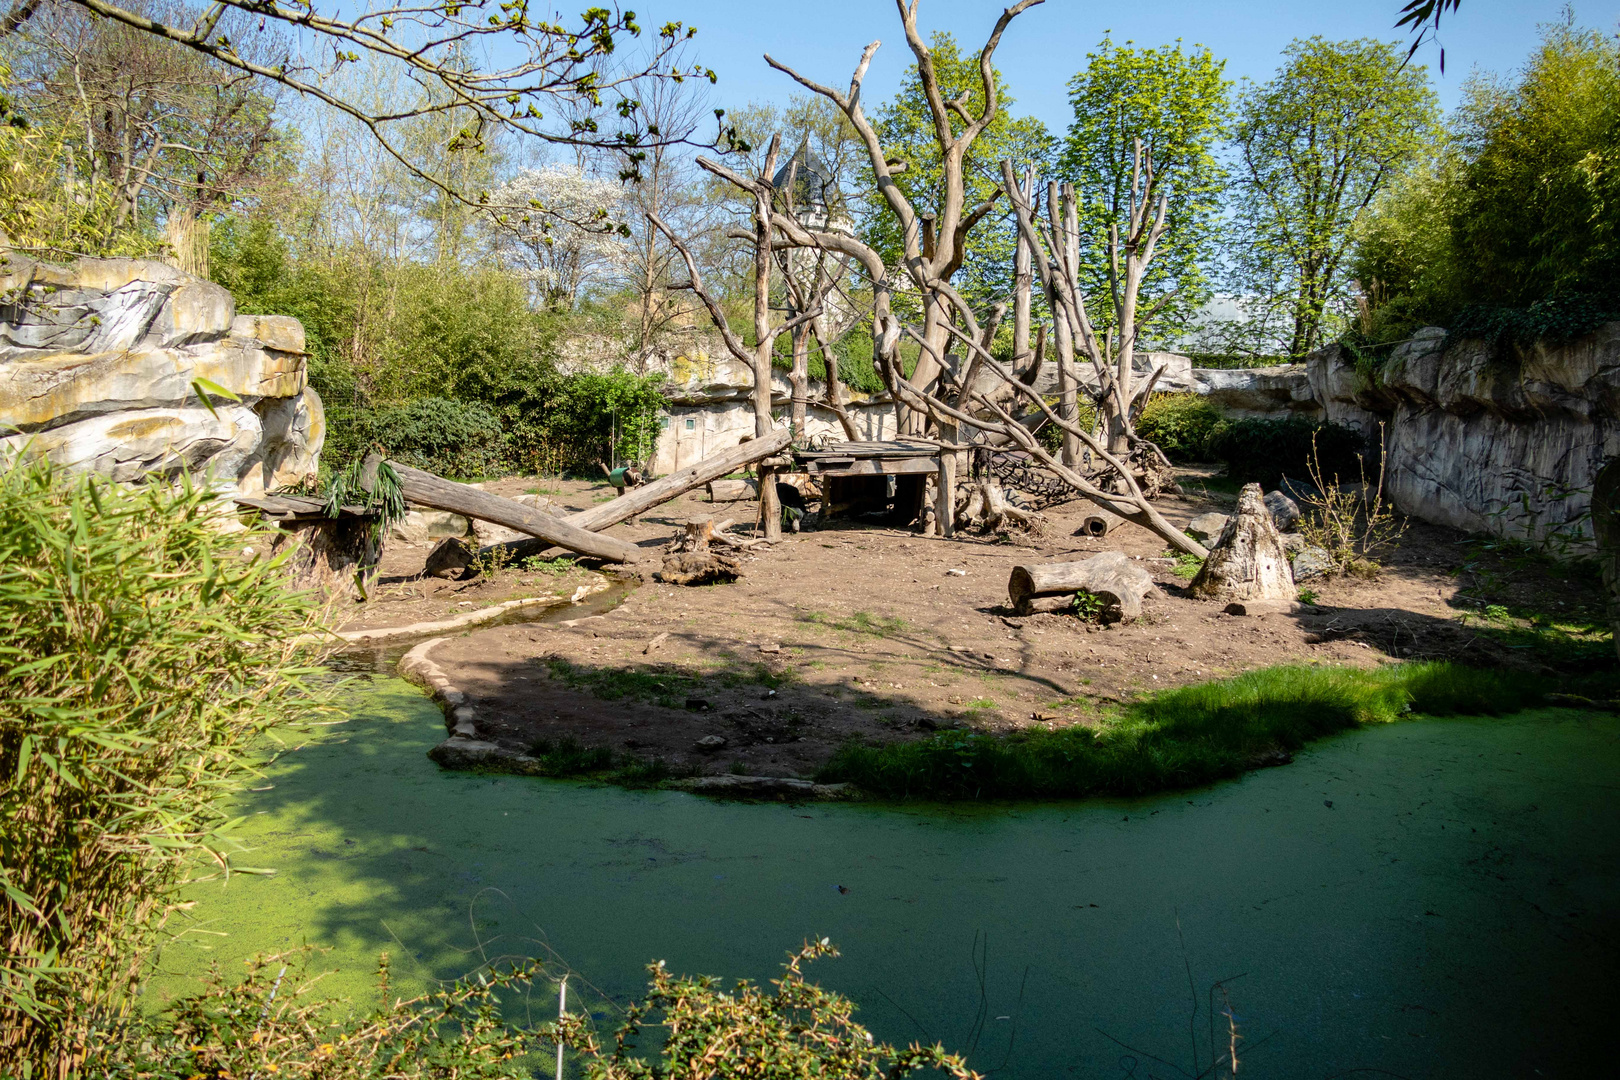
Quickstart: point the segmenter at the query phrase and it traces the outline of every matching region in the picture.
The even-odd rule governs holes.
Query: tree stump
[[[1295,599],[1297,594],[1287,552],[1258,484],[1248,484],[1242,489],[1236,512],[1224,527],[1189,590],[1197,598],[1227,601],[1274,599]]]
[[[741,576],[741,561],[737,556],[715,552],[710,545],[716,538],[715,522],[711,518],[686,523],[684,534],[666,547],[662,567],[656,576],[660,582],[679,585],[696,585],[729,583]]]
[[[1038,610],[1055,611],[1068,607],[1076,593],[1084,590],[1102,601],[1100,620],[1109,622],[1141,616],[1143,598],[1156,589],[1152,577],[1139,565],[1121,552],[1110,550],[1081,561],[1017,566],[1012,569],[1008,585],[1009,601],[1018,614],[1029,614]]]

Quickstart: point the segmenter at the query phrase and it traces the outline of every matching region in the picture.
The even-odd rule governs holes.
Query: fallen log
[[[788,446],[791,440],[791,432],[783,427],[764,437],[747,441],[734,448],[678,470],[654,482],[626,492],[623,496],[561,519],[568,525],[591,532],[597,532],[628,519],[690,490],[726,476],[740,468],[776,454]]]
[[[1047,600],[1040,607],[1046,610],[1057,610],[1068,605],[1074,594],[1083,590],[1102,600],[1102,610],[1098,613],[1104,622],[1140,616],[1143,598],[1156,588],[1151,576],[1122,552],[1104,552],[1082,561],[1013,566],[1008,585],[1009,601],[1018,614],[1029,614],[1037,610],[1038,601]]]
[[[1077,535],[1081,535],[1099,538],[1103,537],[1123,523],[1123,519],[1108,511],[1099,508],[1095,508],[1084,516]]]
[[[634,562],[648,554],[635,545],[613,537],[603,536],[514,501],[458,483],[391,461],[390,465],[398,478],[402,495],[409,502],[495,523],[533,536],[560,547],[613,562]]]

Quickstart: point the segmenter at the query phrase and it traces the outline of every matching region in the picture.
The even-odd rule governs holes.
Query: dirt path
[[[1102,540],[1075,537],[1084,504],[1050,507],[1048,536],[1027,547],[973,537],[939,541],[892,529],[843,524],[801,534],[748,561],[741,582],[693,589],[645,583],[616,610],[571,626],[508,625],[468,632],[437,647],[433,657],[473,699],[481,736],[519,750],[571,740],[697,772],[809,776],[846,740],[909,740],[949,727],[1002,732],[1030,726],[1090,724],[1136,694],[1288,661],[1370,665],[1395,657],[1455,659],[1483,666],[1531,667],[1536,663],[1464,622],[1459,591],[1478,587],[1480,554],[1458,546],[1458,533],[1415,525],[1377,578],[1312,582],[1321,609],[1296,616],[1232,617],[1213,604],[1188,599],[1161,540],[1131,525]],[[1008,573],[1019,562],[1074,558],[1110,548],[1140,559],[1160,586],[1139,620],[1104,629],[1061,614],[1013,618],[1005,606]],[[689,518],[711,516],[752,520],[752,503],[715,507],[688,495],[612,532],[647,546],[661,545]],[[469,593],[491,603],[528,581],[509,569],[484,584],[397,582],[401,590],[424,588],[440,608]],[[1499,590],[1524,586],[1545,604],[1575,612],[1592,603],[1584,580],[1531,575],[1535,582],[1494,581]],[[1233,497],[1217,491],[1163,501],[1165,514],[1178,525],[1209,509],[1228,509]],[[598,485],[550,482],[548,491],[563,505],[583,509],[611,490]],[[487,485],[505,495],[535,490],[536,481],[508,480]],[[391,553],[397,575],[426,554],[424,548]]]

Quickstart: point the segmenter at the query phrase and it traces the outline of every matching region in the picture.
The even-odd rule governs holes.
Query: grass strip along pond
[[[1208,1063],[1211,1009],[1221,979],[1238,1018],[1246,1064],[1265,1076],[1314,1076],[1369,1068],[1411,1076],[1435,1073],[1571,1073],[1608,1049],[1598,1041],[1620,1000],[1612,975],[1620,956],[1613,930],[1620,915],[1620,727],[1611,716],[1549,708],[1500,718],[1427,718],[1342,732],[1301,750],[1293,764],[1178,793],[1071,803],[735,804],[673,792],[437,770],[423,756],[443,732],[439,710],[399,680],[380,678],[351,685],[347,722],[280,756],[238,806],[252,862],[278,873],[193,886],[190,929],[166,949],[147,991],[150,1007],[192,991],[212,963],[234,974],[250,954],[317,945],[316,969],[334,969],[315,991],[370,1001],[377,954],[389,952],[397,990],[409,993],[507,956],[545,957],[553,980],[570,971],[569,1000],[607,1028],[645,987],[644,964],[661,958],[671,971],[769,979],[806,936],[829,936],[845,955],[809,968],[812,979],[852,997],[880,1040],[938,1040],[998,1075],[1103,1077],[1168,1073],[1149,1054],[1193,1074]],[[556,1012],[554,981],[505,1004],[513,1020],[535,1023]]]

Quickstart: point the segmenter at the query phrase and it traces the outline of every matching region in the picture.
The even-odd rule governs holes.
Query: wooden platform
[[[823,481],[824,506],[829,508],[839,505],[838,493],[848,494],[853,502],[856,489],[870,488],[870,481],[883,477],[916,478],[906,484],[916,490],[906,498],[915,499],[918,513],[922,508],[924,480],[930,473],[937,476],[936,499],[936,523],[942,535],[951,536],[954,531],[954,455],[931,443],[899,441],[833,442],[820,449],[792,451],[795,462],[809,474]]]

